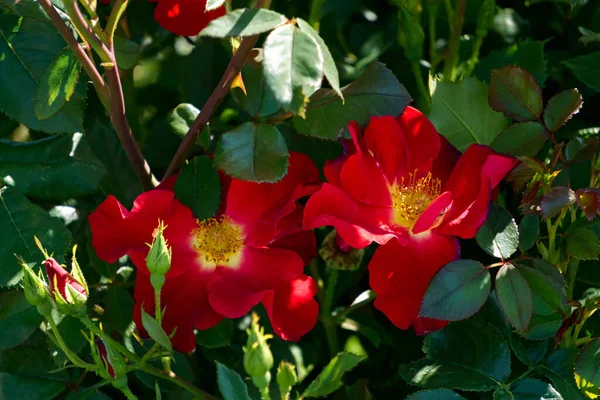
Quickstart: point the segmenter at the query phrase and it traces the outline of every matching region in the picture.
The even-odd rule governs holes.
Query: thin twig
[[[74,55],[81,64],[86,73],[89,77],[101,101],[106,108],[108,108],[109,100],[109,94],[105,83],[90,57],[86,53],[59,14],[53,5],[50,0],[39,0],[38,2],[44,10],[70,48]]]
[[[175,173],[183,163],[189,150],[194,144],[198,135],[204,128],[209,121],[216,109],[228,93],[233,80],[240,72],[251,51],[254,47],[258,39],[259,35],[255,35],[246,37],[242,40],[239,47],[235,52],[230,61],[219,83],[210,96],[186,134],[169,165],[163,177],[163,181]],[[270,4],[270,0],[260,0],[256,8],[267,8]]]

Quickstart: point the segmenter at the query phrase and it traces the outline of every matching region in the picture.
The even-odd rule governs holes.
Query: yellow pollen
[[[431,203],[432,201],[440,195],[441,189],[441,180],[436,178],[434,179],[430,173],[423,177],[417,179],[417,168],[410,175],[407,183],[403,177],[400,183],[395,183],[390,187],[390,191],[393,203],[395,222],[399,225],[411,229],[414,225],[419,217]]]
[[[202,221],[197,220],[198,227],[191,232],[194,236],[193,247],[207,263],[221,264],[226,263],[239,252],[243,245],[243,241],[241,229],[231,221],[229,217],[223,215],[220,219],[216,218],[212,218]]]

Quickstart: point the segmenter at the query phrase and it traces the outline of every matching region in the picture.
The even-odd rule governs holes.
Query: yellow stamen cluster
[[[234,224],[229,217],[223,215],[220,219],[216,218],[212,218],[202,221],[197,220],[198,227],[191,232],[194,236],[193,247],[201,256],[208,263],[220,264],[229,262],[231,258],[239,252],[243,245],[243,239],[240,227]]]
[[[400,183],[395,183],[390,188],[393,204],[395,211],[395,222],[400,225],[410,229],[416,222],[418,218],[432,202],[436,198],[440,195],[441,189],[441,179],[433,178],[431,173],[417,179],[417,168],[414,172],[409,174],[409,178],[406,183],[403,177]]]

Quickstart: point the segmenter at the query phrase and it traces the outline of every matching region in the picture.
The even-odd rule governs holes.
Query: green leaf
[[[217,167],[234,178],[251,181],[262,182],[275,182],[281,179],[286,173],[289,160],[289,155],[285,141],[278,129],[271,125],[261,124],[257,125],[251,122],[246,122],[238,127],[221,135],[215,151],[214,162]]]
[[[541,149],[547,139],[546,130],[539,122],[532,121],[517,123],[510,126],[501,132],[490,145],[495,151],[514,156],[535,156]]]
[[[222,6],[225,2],[225,0],[207,0],[206,5],[205,11],[207,12],[213,10],[214,10]]]
[[[562,316],[557,313],[552,313],[548,315],[541,315],[537,313],[536,304],[536,297],[534,294],[534,313],[532,317],[527,331],[522,335],[526,338],[532,340],[541,340],[554,337],[562,324]]]
[[[566,304],[567,299],[566,290],[566,284],[561,275],[561,281],[555,281],[552,277],[545,273],[534,265],[533,267],[519,264],[516,267],[527,282],[530,289],[536,295],[549,306],[549,307],[558,312],[565,312],[567,307]]]
[[[323,370],[310,384],[301,397],[324,397],[334,392],[342,386],[342,378],[345,373],[351,370],[365,358],[351,353],[341,352],[334,357]]]
[[[11,291],[0,295],[0,332],[3,332],[0,336],[0,350],[8,349],[20,345],[30,337],[38,328],[43,318],[38,312],[36,307],[30,305],[25,298],[22,291]]]
[[[200,156],[191,160],[182,168],[174,188],[176,198],[191,209],[197,219],[204,220],[214,216],[218,210],[221,199],[221,183],[217,171],[213,166],[212,160],[206,156]]]
[[[557,215],[565,208],[570,206],[575,203],[576,199],[575,194],[569,187],[554,187],[541,198],[541,211],[542,217],[546,220]]]
[[[70,248],[71,240],[71,234],[59,218],[50,217],[46,211],[30,202],[14,189],[5,187],[0,189],[0,240],[0,287],[16,285],[21,280],[21,270],[13,254],[21,255],[26,261],[33,261],[42,259],[42,255],[37,248],[34,241],[34,235],[38,238],[49,253],[54,253],[54,257],[60,262],[64,259],[65,252]]]
[[[224,400],[250,400],[247,388],[239,374],[218,362],[217,363],[217,380],[219,388]]]
[[[223,319],[220,323],[213,327],[205,330],[198,330],[196,334],[196,343],[201,346],[208,348],[218,348],[230,345],[233,334],[233,322],[228,319]]]
[[[422,317],[454,321],[468,318],[477,312],[483,305],[489,296],[491,285],[491,280],[489,272],[483,265],[476,261],[470,260],[457,260],[447,264],[433,277],[425,294],[419,314]]]
[[[184,103],[179,105],[168,114],[167,121],[170,127],[174,133],[183,138],[186,135],[197,116],[201,111],[191,104]]]
[[[119,36],[115,36],[114,39],[115,53],[117,64],[120,69],[131,69],[135,67],[138,63],[139,56],[140,50],[140,45],[133,41]]]
[[[569,163],[591,160],[597,155],[598,151],[598,143],[599,141],[597,137],[586,138],[578,137],[573,137],[568,143],[565,149],[565,155]]]
[[[540,368],[541,373],[547,377],[561,394],[564,399],[571,400],[583,400],[587,399],[577,387],[574,377],[573,369],[578,353],[578,349],[560,348],[549,355],[546,361],[546,365]]]
[[[234,10],[219,18],[212,20],[207,27],[202,30],[199,36],[204,37],[226,38],[240,36],[250,36],[269,31],[288,22],[286,17],[276,12],[262,8],[243,8]]]
[[[563,62],[579,80],[588,86],[600,92],[600,77],[597,68],[600,63],[600,51],[595,51]]]
[[[414,393],[408,396],[405,400],[461,400],[466,399],[455,392],[447,389],[437,389],[435,390],[426,390]]]
[[[518,232],[519,230],[519,249],[524,252],[530,249],[534,245],[536,240],[539,233],[540,225],[539,219],[537,215],[530,214],[526,214],[522,219],[519,225]]]
[[[530,73],[522,68],[511,66],[491,71],[491,78],[489,90],[489,104],[494,110],[502,112],[506,115],[518,121],[528,121],[539,120],[543,109],[543,102],[541,90]]]
[[[430,334],[426,336],[423,348],[427,358],[400,366],[400,374],[407,383],[416,385],[426,388],[442,388],[481,391],[486,391],[495,389],[503,382],[507,380],[510,374],[510,353],[508,345],[498,330],[490,324],[469,320],[457,323],[452,323],[442,330]]]
[[[577,89],[568,89],[557,94],[549,100],[544,113],[544,122],[550,131],[554,132],[562,126],[575,114],[581,109],[583,103],[582,98]]]
[[[500,113],[493,110],[488,103],[488,85],[473,78],[466,78],[460,82],[450,82],[432,81],[429,85],[433,87],[432,104],[429,118],[440,134],[444,135],[450,142],[463,153],[469,145],[476,143],[490,145],[494,140],[509,124],[510,120]]]
[[[264,43],[264,58],[263,62],[265,81],[283,108],[296,114],[303,114],[306,101],[321,85],[324,72],[324,59],[322,51],[315,39],[294,25],[289,24],[280,27],[271,32]]]
[[[600,338],[593,339],[580,352],[575,363],[575,372],[582,378],[594,386],[600,386]]]
[[[142,309],[142,324],[144,328],[152,339],[170,352],[172,351],[172,345],[168,336],[156,319],[151,316]]]
[[[323,56],[324,60],[324,74],[334,91],[343,99],[343,93],[341,92],[339,80],[339,74],[334,60],[332,55],[324,41],[316,31],[307,22],[300,18],[297,18],[296,20],[300,29],[316,41]]]
[[[506,397],[506,399],[523,400],[563,400],[563,398],[560,394],[551,384],[537,379],[528,378],[526,379],[521,379],[513,383],[510,388],[510,397]],[[495,395],[493,399],[497,399]]]
[[[519,232],[515,221],[511,214],[505,209],[492,203],[486,221],[476,234],[476,240],[480,247],[489,254],[497,258],[508,259],[517,249],[519,241]]]
[[[597,259],[600,251],[600,242],[597,235],[593,230],[584,228],[570,227],[565,234],[567,238],[567,245],[566,249],[568,254],[581,260],[588,260]]]
[[[281,108],[274,94],[270,88],[266,83],[263,71],[263,56],[262,49],[258,49],[254,58],[247,60],[242,69],[242,76],[245,88],[245,92],[240,88],[233,88],[232,93],[234,98],[251,116],[258,117],[263,117],[275,114]]]
[[[47,119],[59,112],[62,108],[71,98],[75,91],[81,70],[81,65],[77,60],[71,50],[68,48],[58,54],[46,68],[39,80],[34,101],[34,111],[38,119],[42,120]]]
[[[126,290],[117,286],[112,286],[106,293],[104,300],[104,312],[102,316],[103,326],[105,327],[105,331],[109,332],[113,329],[122,334],[124,334],[131,324],[133,316],[132,312],[135,302],[130,293]]]
[[[71,136],[54,136],[30,142],[14,142],[0,139],[0,177],[8,186],[13,186],[26,195],[45,200],[63,200],[84,195],[95,191],[99,186],[106,173],[105,167],[93,154],[87,143],[82,140],[82,134],[75,134]]]
[[[66,46],[64,41],[53,25],[46,21],[35,18],[23,17],[3,13],[0,17],[0,54],[2,59],[3,71],[11,72],[0,74],[0,109],[10,117],[21,122],[30,128],[50,133],[79,132],[83,130],[82,122],[85,105],[85,82],[80,82],[75,92],[59,112],[47,119],[41,120],[36,117],[33,99],[38,92],[40,85],[44,84],[45,71],[52,65],[55,58]],[[47,116],[54,109],[45,110]],[[42,97],[38,101],[45,101]]]
[[[496,276],[496,291],[499,304],[505,316],[511,325],[521,332],[526,332],[533,313],[533,305],[532,294],[527,281],[521,274],[518,269],[511,264],[506,264],[501,267]]]
[[[406,90],[389,69],[379,62],[373,62],[357,80],[341,89],[345,102],[341,99],[335,91],[330,89],[320,89],[311,96],[307,106],[306,119],[298,117],[294,118],[294,125],[300,133],[327,139],[335,139],[348,125],[352,121],[356,121],[362,126],[368,125],[371,116],[386,115],[400,115],[405,108],[412,100]]]

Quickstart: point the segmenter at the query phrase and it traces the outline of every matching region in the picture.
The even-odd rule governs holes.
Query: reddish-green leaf
[[[500,269],[496,277],[496,290],[499,303],[509,323],[522,333],[526,331],[533,313],[533,304],[531,290],[526,280],[521,274],[517,268],[510,264],[505,264]]]
[[[541,204],[541,212],[544,219],[549,219],[559,214],[563,208],[565,208],[575,203],[575,192],[567,187],[555,187],[542,197]]]
[[[575,114],[579,111],[583,103],[582,98],[577,89],[568,89],[557,94],[550,99],[544,112],[544,122],[549,130],[553,132],[559,129],[563,125]]]
[[[541,88],[537,84],[534,78],[529,72],[522,68],[513,66],[508,66],[497,70],[492,70],[489,92],[489,101],[490,105],[494,110],[502,112],[506,115],[518,121],[529,121],[538,120],[543,110],[543,104]]]

